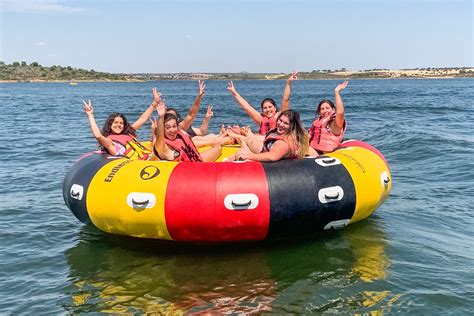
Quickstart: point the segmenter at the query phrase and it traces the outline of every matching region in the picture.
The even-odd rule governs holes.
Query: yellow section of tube
[[[165,213],[165,198],[167,185],[171,174],[177,163],[171,162],[142,161],[123,159],[117,159],[101,168],[93,178],[89,187],[86,204],[89,215],[94,225],[105,232],[147,238],[155,238],[171,240],[166,224]]]
[[[370,150],[359,147],[348,147],[350,148],[341,149],[327,155],[339,159],[351,175],[355,187],[356,205],[354,214],[351,219],[350,224],[366,218],[373,213],[378,206],[383,203],[388,196],[392,186],[392,178],[389,170],[382,158]]]

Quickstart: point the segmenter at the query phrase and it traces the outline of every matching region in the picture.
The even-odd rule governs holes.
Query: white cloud
[[[37,42],[36,45],[39,46],[45,46],[46,44],[47,43],[40,41],[42,42]]]
[[[192,40],[192,36],[190,35],[185,35],[185,39],[188,40]]]
[[[2,0],[1,3],[0,11],[5,12],[30,13],[39,13],[37,14],[46,13],[76,13],[83,12],[84,8],[70,6],[65,4],[63,0]]]

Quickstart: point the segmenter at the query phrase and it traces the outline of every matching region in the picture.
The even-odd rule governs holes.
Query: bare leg
[[[256,135],[253,137],[249,137],[246,139],[246,143],[250,150],[254,153],[260,153],[262,150],[264,139],[265,138],[261,135]]]
[[[253,153],[260,153],[262,149],[263,144],[264,136],[261,135],[245,136],[238,134],[229,129],[228,129],[226,133],[231,137],[237,139],[243,148],[243,144],[244,142]]]
[[[214,145],[209,149],[201,153],[202,160],[205,162],[212,162],[218,159],[222,153],[222,145],[225,141],[226,138],[228,138],[225,134],[221,134],[215,138],[214,141]]]
[[[220,145],[216,145],[211,148],[201,153],[202,160],[205,162],[213,162],[217,160],[220,156],[222,152],[222,146]]]
[[[196,136],[192,137],[192,140],[196,147],[200,147],[211,146],[218,144],[222,144],[225,145],[229,144],[233,144],[233,139],[230,137],[224,137],[222,140],[220,135],[209,134],[205,136]]]

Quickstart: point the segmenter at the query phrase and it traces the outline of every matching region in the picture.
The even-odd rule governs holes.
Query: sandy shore
[[[474,68],[425,68],[423,69],[404,69],[398,70],[380,69],[357,71],[340,71],[332,72],[334,75],[351,77],[360,75],[361,77],[366,76],[371,77],[374,75],[390,78],[448,78],[464,76],[469,77],[474,77]]]

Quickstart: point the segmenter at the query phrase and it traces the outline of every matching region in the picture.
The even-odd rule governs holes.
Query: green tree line
[[[9,81],[17,81],[21,82],[28,81],[85,81],[89,80],[94,81],[129,81],[133,80],[133,77],[123,74],[115,74],[95,71],[94,69],[89,70],[67,66],[54,65],[49,67],[45,67],[36,62],[31,62],[29,65],[26,61],[17,62],[17,61],[10,64],[0,61],[0,80]]]

